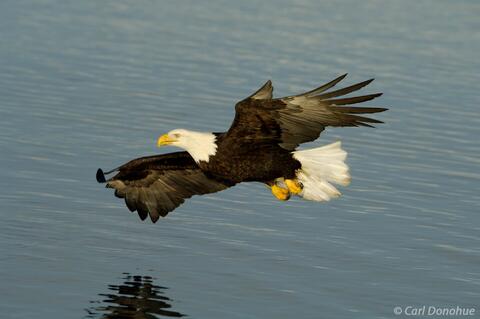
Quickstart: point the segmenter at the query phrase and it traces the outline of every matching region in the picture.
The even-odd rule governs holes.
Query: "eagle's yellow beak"
[[[171,144],[177,140],[170,138],[168,134],[163,134],[165,135],[160,136],[157,141],[157,147],[161,147],[162,146]]]

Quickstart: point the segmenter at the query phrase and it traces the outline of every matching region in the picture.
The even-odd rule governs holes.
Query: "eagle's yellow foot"
[[[290,194],[289,190],[278,186],[275,184],[271,186],[271,191],[274,196],[279,200],[284,201],[288,200],[290,198]]]
[[[298,180],[290,179],[285,179],[284,182],[286,186],[287,186],[290,193],[296,195],[302,192],[303,188],[303,186]]]

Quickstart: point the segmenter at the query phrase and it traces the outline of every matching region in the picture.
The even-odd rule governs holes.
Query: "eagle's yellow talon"
[[[271,188],[272,193],[278,200],[285,201],[289,199],[290,198],[290,194],[289,190],[278,186],[275,183]]]
[[[287,186],[290,193],[296,195],[302,192],[303,188],[302,184],[296,180],[290,179],[285,179],[284,182],[286,186]]]

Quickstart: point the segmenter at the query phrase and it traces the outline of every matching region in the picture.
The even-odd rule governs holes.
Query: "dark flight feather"
[[[333,87],[345,78],[348,74],[346,73],[342,75],[333,80],[314,89],[310,91],[297,95],[296,94],[297,97],[302,96],[309,97],[317,95],[323,92],[328,90]]]
[[[261,88],[250,96],[249,97],[250,99],[263,100],[268,99],[272,99],[273,93],[273,88],[272,83],[269,79]]]
[[[330,105],[346,105],[359,103],[368,101],[373,99],[382,95],[382,93],[378,93],[376,94],[372,94],[363,96],[359,96],[347,98],[328,100],[321,101]]]
[[[339,90],[331,91],[331,92],[319,95],[320,98],[325,99],[336,97],[348,94],[356,91],[366,86],[371,83],[374,79],[370,79],[354,85],[352,85]]]

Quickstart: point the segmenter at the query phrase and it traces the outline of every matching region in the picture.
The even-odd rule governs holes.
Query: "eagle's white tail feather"
[[[303,191],[298,195],[305,199],[317,201],[327,201],[342,194],[330,183],[335,183],[346,187],[350,182],[349,168],[345,162],[348,153],[341,148],[341,142],[339,141],[322,147],[312,149],[297,151],[293,152],[293,157],[302,163],[301,169],[297,170],[297,178],[303,185]]]

